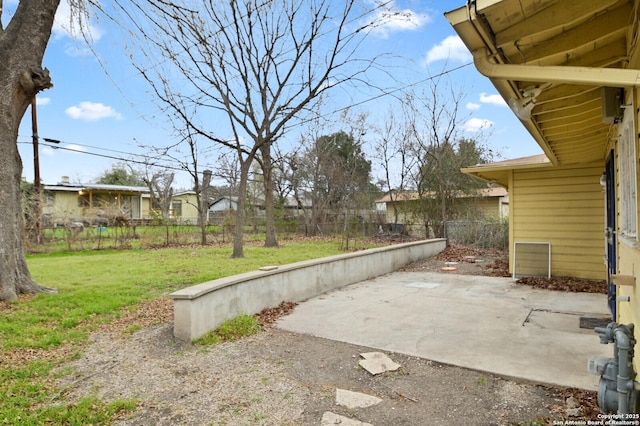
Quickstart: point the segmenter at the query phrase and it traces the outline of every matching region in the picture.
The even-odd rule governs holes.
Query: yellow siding
[[[55,201],[51,204],[47,203],[43,203],[43,213],[51,218],[52,221],[59,223],[64,223],[69,221],[69,219],[77,219],[82,217],[82,210],[78,203],[78,193],[75,191],[56,191],[54,196]]]
[[[147,219],[151,217],[150,214],[150,208],[151,202],[150,198],[146,197],[143,197],[141,201],[141,216],[143,219]]]
[[[181,194],[173,197],[173,201],[181,200],[182,212],[180,219],[183,221],[188,221],[194,224],[198,222],[197,198],[195,194],[187,193],[185,194]]]
[[[551,242],[551,267],[553,276],[571,276],[581,278],[606,279],[606,269],[603,258],[605,253],[604,238],[604,196],[599,181],[604,168],[604,164],[592,164],[583,166],[542,167],[538,169],[514,170],[510,187],[510,243],[512,250],[514,241],[529,242]],[[513,259],[510,262],[512,268]]]
[[[96,216],[97,210],[79,206],[79,195],[78,191],[48,191],[54,195],[51,203],[48,197],[43,197],[45,201],[42,206],[43,212],[53,223],[67,223],[71,221],[80,221],[92,218]],[[141,200],[141,217],[146,219],[150,217],[150,199],[144,196]],[[103,194],[95,194],[94,201],[98,199]],[[135,195],[135,200],[136,204],[139,200],[139,196]]]

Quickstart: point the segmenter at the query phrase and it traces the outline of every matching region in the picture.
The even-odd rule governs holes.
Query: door
[[[611,280],[611,275],[617,272],[616,234],[616,197],[615,174],[615,157],[614,152],[612,149],[606,163],[605,178],[605,191],[606,227],[605,231],[606,243],[607,267],[608,304],[612,317],[613,322],[617,320],[616,311],[616,287]]]

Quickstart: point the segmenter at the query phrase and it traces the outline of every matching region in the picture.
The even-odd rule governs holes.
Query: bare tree
[[[173,163],[174,167],[186,171],[190,176],[193,183],[193,189],[196,195],[196,202],[195,206],[198,213],[198,223],[201,233],[201,245],[207,245],[206,227],[208,223],[208,212],[211,196],[211,185],[212,171],[203,169],[201,163],[207,154],[198,142],[198,136],[190,127],[180,127],[180,118],[170,113],[169,117],[173,124],[174,132],[178,139],[175,143],[161,147],[140,145],[143,148],[155,154],[146,160],[147,167],[158,167],[158,158],[165,164],[168,159]]]
[[[381,166],[383,175],[381,179],[383,190],[387,192],[393,212],[395,225],[399,220],[399,214],[398,197],[405,192],[412,171],[416,163],[416,159],[413,154],[412,139],[413,128],[406,119],[406,115],[401,112],[399,118],[395,109],[390,109],[386,115],[386,119],[375,129],[376,139],[374,146],[375,157]]]
[[[472,195],[486,184],[463,174],[459,168],[485,162],[491,158],[492,152],[480,142],[482,130],[470,137],[463,136],[463,124],[469,118],[461,115],[460,104],[463,98],[463,89],[454,86],[443,76],[432,79],[426,91],[417,95],[411,93],[405,97],[405,116],[410,130],[415,165],[411,175],[414,187],[418,193],[417,211],[413,212],[422,217],[426,237],[430,238],[431,232],[440,237],[444,236],[444,224],[452,215],[451,201],[462,194]]]
[[[367,28],[381,23],[372,19],[372,9],[360,9],[361,3],[354,0],[333,3],[329,0],[297,1],[228,0],[221,2],[203,2],[197,9],[157,0],[132,0],[135,10],[122,1],[116,2],[141,37],[138,41],[146,47],[139,51],[147,57],[135,59],[137,66],[162,102],[178,116],[197,135],[235,151],[240,163],[239,193],[244,193],[250,165],[259,156],[263,168],[267,229],[265,245],[277,245],[273,213],[272,146],[285,132],[290,124],[324,92],[346,84],[357,84],[363,81],[368,70],[375,66],[376,58],[367,59],[357,56],[358,46],[367,34]],[[243,205],[239,205],[234,235],[233,257],[243,257]],[[224,117],[226,131],[221,129],[219,117]],[[220,137],[225,132],[231,136]]]
[[[172,186],[175,177],[175,173],[167,170],[147,170],[144,180],[150,191],[151,205],[152,209],[157,207],[160,211],[160,217],[165,221],[169,219],[170,217],[171,204],[173,196],[173,190]]]
[[[27,267],[22,237],[23,227],[22,209],[20,203],[21,193],[20,188],[22,173],[22,164],[17,146],[18,128],[27,108],[32,102],[37,93],[53,86],[48,70],[42,67],[42,60],[51,34],[55,13],[59,4],[59,0],[20,1],[6,27],[2,27],[2,1],[0,5],[0,148],[5,160],[0,168],[0,181],[2,185],[0,191],[0,300],[13,301],[22,293],[50,292],[55,291],[38,285],[32,277]]]

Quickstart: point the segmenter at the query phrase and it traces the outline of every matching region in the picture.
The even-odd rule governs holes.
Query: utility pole
[[[34,96],[31,103],[32,129],[33,159],[34,157],[34,196],[33,205],[34,209],[33,213],[32,234],[34,241],[38,244],[42,244],[42,212],[41,201],[42,195],[40,177],[38,135],[36,105],[36,97]]]

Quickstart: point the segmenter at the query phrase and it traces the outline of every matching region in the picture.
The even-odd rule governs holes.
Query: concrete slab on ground
[[[579,328],[580,316],[604,317],[608,315],[606,296],[601,294],[571,293],[542,290],[515,284],[513,279],[425,272],[397,272],[355,284],[300,303],[291,314],[279,320],[277,326],[282,329],[393,352],[403,353],[443,363],[541,383],[596,391],[599,378],[586,371],[588,358],[594,355],[612,357],[614,345],[601,345],[595,331]]]

